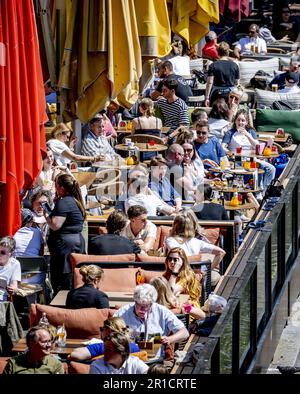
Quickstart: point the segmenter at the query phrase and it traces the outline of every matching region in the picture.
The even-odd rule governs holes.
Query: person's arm
[[[78,155],[71,151],[72,150],[67,150],[62,152],[62,156],[63,156],[71,160],[75,161],[94,162],[101,161],[105,159],[105,155],[101,154],[93,156],[88,156]]]
[[[52,216],[50,217],[44,210],[44,216],[48,225],[51,230],[56,231],[60,229],[63,225],[66,219],[66,217],[58,216]]]
[[[7,285],[6,289],[9,294],[13,294],[17,291],[18,287],[18,282],[17,280],[13,280],[11,281],[10,281],[9,285]]]
[[[210,100],[209,100],[214,80],[214,76],[209,76],[207,80],[205,95],[205,101],[204,103],[205,107],[209,107],[210,103]]]
[[[212,262],[211,269],[218,269],[220,263],[224,257],[226,253],[223,249],[215,245],[213,245],[213,247],[211,251],[207,253],[209,253],[215,256]]]
[[[178,213],[182,208],[182,199],[180,197],[176,197],[178,198],[175,198],[175,212]]]
[[[238,59],[240,59],[240,56],[241,48],[237,46],[236,45],[233,51],[234,56]]]
[[[132,120],[132,130],[131,134],[134,134],[136,129],[138,125],[138,119],[136,118]]]
[[[143,240],[143,244],[138,244],[143,251],[147,252],[151,249],[153,249],[156,239],[156,238],[148,236]]]
[[[176,333],[169,336],[162,336],[161,341],[164,344],[170,344],[183,341],[189,337],[189,333],[187,329],[184,327],[183,327],[176,332]]]
[[[91,359],[92,356],[87,347],[78,347],[80,348],[75,348],[71,353],[69,359],[72,360],[81,361]]]

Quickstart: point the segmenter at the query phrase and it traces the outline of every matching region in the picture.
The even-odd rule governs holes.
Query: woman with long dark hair
[[[85,244],[82,234],[81,234],[85,217],[85,210],[78,182],[71,176],[67,174],[61,174],[55,179],[55,183],[57,198],[54,208],[49,215],[44,209],[44,215],[50,230],[48,241],[48,245],[51,257],[50,263],[51,281],[55,293],[62,289],[72,289],[72,271],[71,264],[69,260],[69,256],[71,252],[81,253],[85,253]]]

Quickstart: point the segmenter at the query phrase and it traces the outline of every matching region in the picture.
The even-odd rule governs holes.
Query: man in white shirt
[[[290,71],[288,71],[285,76],[285,86],[284,88],[279,90],[279,93],[300,93],[300,89],[298,85],[299,79],[299,73]]]
[[[135,205],[128,209],[127,214],[129,219],[129,223],[126,226],[121,232],[120,235],[132,240],[145,252],[153,248],[156,238],[157,230],[156,225],[147,219],[147,210],[143,206]]]
[[[238,59],[240,58],[240,54],[247,54],[254,53],[263,54],[267,53],[267,46],[265,40],[259,37],[259,26],[255,24],[251,24],[249,28],[249,36],[247,37],[241,38],[238,43],[235,47],[234,50],[234,54]]]
[[[86,135],[82,142],[81,154],[85,156],[90,156],[103,155],[103,160],[112,160],[112,157],[116,155],[114,150],[107,140],[104,133],[103,117],[102,115],[98,115],[91,119],[89,123],[89,130]]]

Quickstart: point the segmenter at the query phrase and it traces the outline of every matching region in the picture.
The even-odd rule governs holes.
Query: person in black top
[[[205,106],[208,107],[212,103],[218,98],[222,97],[227,100],[230,92],[233,88],[233,87],[238,85],[240,76],[239,69],[238,65],[234,61],[230,60],[229,55],[230,48],[228,43],[225,42],[221,42],[218,48],[218,52],[220,59],[214,62],[209,66],[205,97]]]
[[[223,205],[214,203],[210,201],[212,197],[212,188],[208,183],[204,183],[199,185],[196,192],[196,205],[193,206],[192,209],[195,213],[198,219],[203,220],[229,220],[228,215]]]
[[[111,255],[133,253],[137,254],[141,252],[141,248],[132,241],[127,238],[120,236],[120,232],[124,229],[128,221],[128,219],[124,212],[116,210],[109,215],[106,224],[106,228],[108,233],[103,235],[99,235],[92,238],[89,243],[89,254],[98,255]]]
[[[176,80],[178,84],[175,91],[176,96],[180,98],[186,102],[190,96],[193,96],[193,93],[190,86],[189,86],[187,81],[181,76],[173,73],[173,66],[171,62],[167,60],[160,64],[159,69],[159,77],[163,79],[159,83],[154,92],[152,92],[151,97],[153,100],[157,100],[162,94],[162,89],[164,80]]]
[[[79,271],[82,276],[83,281],[84,285],[78,288],[72,290],[68,293],[66,301],[66,307],[69,309],[92,308],[102,309],[105,308],[109,308],[109,301],[108,297],[104,292],[100,291],[100,283],[103,276],[103,269],[95,265],[86,265],[81,267]]]
[[[62,174],[56,177],[55,184],[57,199],[54,208],[49,215],[44,209],[44,214],[47,223],[50,229],[49,237],[47,241],[51,257],[50,264],[51,281],[55,294],[60,290],[64,289],[68,290],[72,288],[72,267],[69,259],[70,253],[85,253],[85,244],[81,233],[83,228],[83,224],[85,216],[85,211],[81,194],[78,182],[70,175],[66,174]]]

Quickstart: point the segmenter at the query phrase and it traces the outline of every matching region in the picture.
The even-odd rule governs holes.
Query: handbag
[[[278,178],[274,178],[268,187],[265,193],[264,200],[265,200],[271,197],[280,197],[284,188],[280,181],[279,182]],[[275,184],[278,183],[278,185]]]

